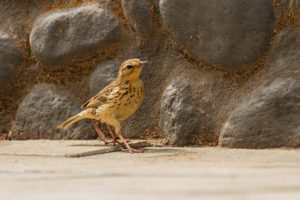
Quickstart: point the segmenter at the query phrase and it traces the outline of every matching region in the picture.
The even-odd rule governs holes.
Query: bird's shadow
[[[107,145],[103,144],[71,144],[67,146],[74,146],[89,147],[95,146],[98,147],[96,146],[101,147],[109,147]]]
[[[151,148],[149,148],[145,147],[147,148],[142,148],[144,151],[144,153],[183,153],[188,151],[180,149],[174,148],[157,147],[155,149]],[[71,144],[68,146],[73,146],[90,147],[110,147],[112,146],[108,146],[104,144]]]
[[[144,153],[183,153],[187,151],[183,150],[174,148],[162,148],[158,147],[155,149],[148,149],[146,148],[144,149]]]
[[[110,144],[108,145],[104,144],[104,142],[100,142],[102,143],[95,143],[91,144],[83,143],[72,144],[68,144],[68,146],[72,146],[87,147],[94,147],[92,146],[99,147],[109,147],[114,146]],[[129,142],[128,139],[127,142]]]

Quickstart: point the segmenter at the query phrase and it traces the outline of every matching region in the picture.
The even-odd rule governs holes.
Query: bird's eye
[[[128,69],[132,69],[134,67],[132,65],[128,65],[127,68]]]

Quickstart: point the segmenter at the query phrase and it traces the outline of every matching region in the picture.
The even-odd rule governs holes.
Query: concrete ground
[[[41,140],[37,141],[0,141],[0,200],[23,199],[38,200],[79,199],[132,199],[136,200],[153,199],[203,199],[208,200],[215,199],[246,200],[253,199],[257,200],[300,199],[300,150],[286,150],[282,149],[264,150],[250,150],[215,148],[209,147],[197,148],[148,147],[144,154],[131,154],[120,152],[111,153],[79,158],[65,158],[65,154],[82,152],[106,147],[97,145],[97,141],[52,141]]]

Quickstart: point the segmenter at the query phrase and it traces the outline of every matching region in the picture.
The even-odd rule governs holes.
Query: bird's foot
[[[144,153],[144,151],[140,149],[135,149],[130,147],[129,149],[125,148],[121,148],[121,151],[124,152],[128,152],[132,154],[133,153]]]
[[[138,150],[131,147],[130,146],[128,143],[123,137],[120,132],[121,131],[117,132],[118,137],[122,140],[123,144],[123,146],[127,147],[126,148],[122,148],[121,146],[121,150],[124,152],[128,152],[132,154],[133,153],[141,153],[145,152],[142,150]]]

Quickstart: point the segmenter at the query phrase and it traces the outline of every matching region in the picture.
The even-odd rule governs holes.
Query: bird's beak
[[[142,66],[144,66],[150,62],[146,61],[141,61],[140,64]]]

